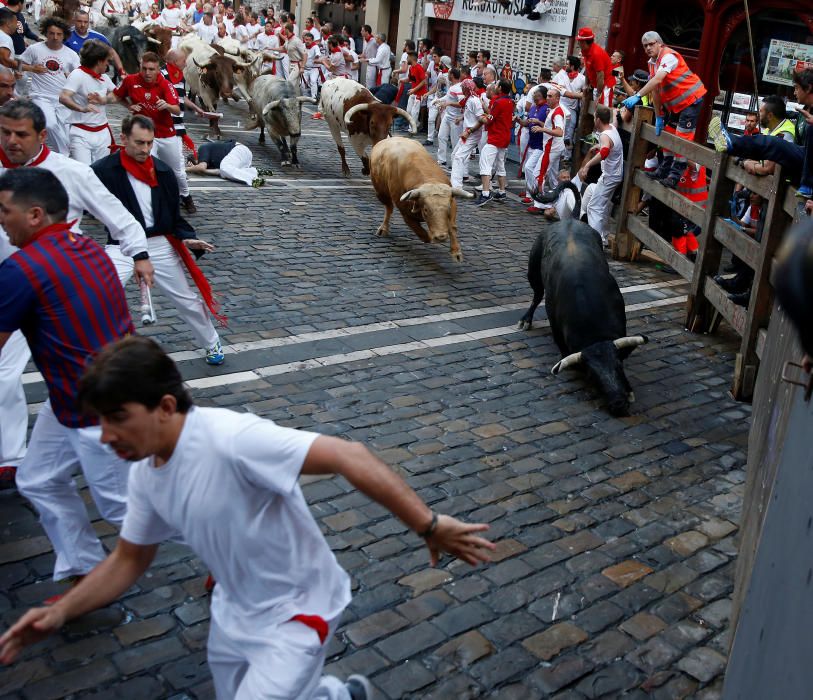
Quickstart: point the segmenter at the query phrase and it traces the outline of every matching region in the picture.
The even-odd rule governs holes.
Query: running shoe
[[[507,198],[507,194],[505,191],[501,192],[500,191],[496,191],[492,196],[495,200],[506,200]]]
[[[723,153],[729,152],[732,148],[732,143],[731,136],[723,125],[720,117],[715,115],[710,121],[708,129],[708,134],[712,141],[716,151]]]
[[[809,199],[813,198],[813,188],[806,186],[800,186],[796,193],[796,197],[803,199]]]
[[[358,674],[354,674],[349,676],[345,684],[346,688],[349,693],[351,700],[372,700],[373,696],[373,691],[372,686],[366,677]]]
[[[475,202],[476,206],[480,207],[485,205],[492,201],[492,195],[486,195],[481,192],[478,198]]]
[[[256,189],[262,188],[265,183],[265,179],[261,177],[256,177],[252,182],[252,187]]]
[[[433,141],[428,139],[423,142],[423,145],[427,146],[431,146],[433,145]]]
[[[224,363],[225,358],[221,343],[219,339],[214,345],[206,350],[206,363],[210,365],[220,365]]]

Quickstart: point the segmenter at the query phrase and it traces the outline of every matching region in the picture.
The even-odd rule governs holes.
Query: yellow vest
[[[778,136],[783,133],[787,133],[790,137],[789,142],[794,144],[796,133],[796,129],[795,124],[786,118],[781,122],[772,130],[766,128],[762,129],[762,134],[773,136]]]

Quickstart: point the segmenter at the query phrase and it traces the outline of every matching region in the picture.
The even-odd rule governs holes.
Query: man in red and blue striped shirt
[[[53,173],[39,167],[9,170],[0,177],[0,223],[18,250],[0,265],[0,351],[14,331],[21,330],[47,386],[49,397],[37,417],[28,451],[17,473],[17,489],[35,506],[56,553],[54,580],[75,579],[84,575],[104,558],[104,552],[71,477],[80,465],[100,513],[109,521],[120,525],[126,510],[126,485],[129,465],[101,444],[97,418],[87,414],[77,402],[78,381],[88,361],[105,345],[134,332],[124,292],[112,261],[101,246],[89,238],[71,231],[72,222],[65,221],[69,205],[67,192]]]

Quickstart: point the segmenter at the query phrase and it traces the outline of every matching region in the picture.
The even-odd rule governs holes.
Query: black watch
[[[132,256],[133,261],[136,262],[149,259],[149,253],[146,251],[144,251]]]

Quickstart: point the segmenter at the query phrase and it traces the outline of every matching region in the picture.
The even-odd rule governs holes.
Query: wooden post
[[[644,167],[646,154],[649,149],[649,143],[641,136],[642,124],[647,123],[651,124],[654,120],[654,113],[652,109],[638,106],[634,111],[626,170],[622,190],[621,205],[617,219],[616,233],[612,249],[612,254],[615,259],[631,260],[635,257],[633,253],[638,244],[627,226],[627,216],[633,215],[640,200],[641,192],[640,188],[634,184],[634,176],[636,169]]]
[[[756,262],[746,321],[742,333],[742,341],[740,351],[736,359],[732,393],[736,400],[748,400],[753,393],[758,363],[756,348],[759,330],[768,323],[773,302],[773,290],[770,284],[770,270],[773,258],[782,237],[791,221],[784,211],[784,185],[780,166],[776,165],[768,201],[762,236],[760,243],[761,253]]]
[[[725,169],[727,158],[726,154],[714,153],[714,162],[711,166],[712,174],[705,213],[701,227],[702,238],[694,268],[691,290],[687,304],[686,327],[693,332],[710,332],[713,321],[714,309],[705,297],[705,282],[708,277],[716,274],[719,269],[723,248],[722,244],[715,236],[715,225],[718,215],[725,213],[734,185],[725,178]]]

